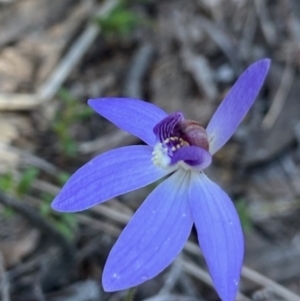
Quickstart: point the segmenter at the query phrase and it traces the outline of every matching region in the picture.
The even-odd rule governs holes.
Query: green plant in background
[[[12,173],[8,172],[0,176],[0,190],[11,195],[16,197],[22,199],[22,197],[28,194],[32,188],[34,182],[38,177],[40,173],[40,170],[34,167],[27,167],[21,174],[19,179],[15,178]],[[55,212],[51,209],[50,204],[54,197],[54,195],[47,193],[42,193],[40,197],[41,201],[38,210],[41,215],[52,224],[64,235],[69,239],[72,240],[74,237],[75,230],[77,226],[77,220],[76,215],[68,214],[60,215]],[[62,172],[57,175],[57,183],[62,185],[69,179],[69,174]],[[8,207],[6,207],[0,211],[1,215],[5,217],[9,218],[15,214],[14,210]]]
[[[14,181],[13,176],[12,174],[8,172],[0,176],[0,190],[2,190],[4,192],[11,192],[13,190],[14,186]]]
[[[124,300],[125,301],[134,301],[134,297],[136,292],[136,288],[130,288],[127,292],[126,296]]]
[[[2,175],[0,175],[0,190],[1,190],[6,193],[10,194],[17,197],[21,197],[27,194],[30,190],[34,181],[38,176],[40,171],[36,168],[34,167],[30,167],[26,169],[21,173],[20,179],[16,180],[13,175],[12,173],[8,172]],[[5,207],[3,211],[1,212],[5,217],[9,217],[14,215],[14,210],[10,208],[6,207]]]
[[[71,175],[65,172],[62,172],[58,174],[57,177],[58,182],[60,186],[64,185],[66,183],[70,176]]]
[[[0,175],[0,191],[2,191],[6,193],[10,193],[13,192],[14,188],[14,182],[13,175],[9,172],[2,175]],[[2,216],[8,218],[14,215],[14,210],[10,209],[12,208],[4,207],[3,210],[0,211]]]
[[[19,182],[16,187],[16,193],[18,196],[22,196],[28,193],[31,188],[34,181],[38,176],[40,172],[37,168],[33,167],[29,167],[28,169],[24,170],[19,181]]]
[[[110,36],[115,34],[126,35],[133,31],[136,27],[141,21],[139,17],[128,8],[128,1],[120,1],[120,3],[112,10],[110,14],[104,17],[99,17],[95,19],[96,23],[100,25],[102,30],[104,34]]]
[[[64,214],[62,215],[58,214],[52,210],[50,204],[54,197],[52,194],[47,193],[43,193],[41,197],[42,201],[40,206],[39,209],[40,214],[46,218],[53,225],[69,240],[73,240],[74,238],[74,234],[77,227],[77,219],[76,215],[72,214]]]
[[[247,207],[247,203],[242,199],[240,199],[235,203],[236,207],[236,208],[240,218],[242,226],[245,232],[249,232],[253,230],[253,224]]]
[[[33,167],[29,167],[22,172],[19,180],[16,181],[13,176],[10,172],[0,175],[0,189],[5,192],[20,197],[26,194],[31,188],[34,181],[38,176],[39,175],[39,171],[37,168]]]
[[[73,240],[75,231],[77,227],[77,219],[76,215],[72,214],[67,214],[61,215],[52,210],[50,204],[55,196],[51,194],[44,192],[41,196],[41,204],[39,208],[40,214],[44,217],[53,225],[69,240]],[[66,183],[70,176],[67,172],[62,172],[57,174],[57,181],[60,186]]]
[[[70,157],[74,157],[77,152],[77,145],[70,130],[71,127],[78,122],[86,120],[92,114],[92,110],[81,103],[65,88],[61,88],[58,93],[58,97],[60,98],[63,103],[63,109],[59,110],[55,119],[53,123],[53,129],[59,140],[61,150],[65,156]]]

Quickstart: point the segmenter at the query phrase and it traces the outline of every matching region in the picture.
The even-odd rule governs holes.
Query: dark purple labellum
[[[154,161],[158,165],[163,166],[176,164],[177,162],[182,161],[191,166],[201,166],[207,156],[209,164],[212,158],[207,155],[209,148],[208,137],[205,129],[200,126],[198,122],[191,120],[185,120],[182,113],[177,112],[169,115],[156,125],[153,130],[159,142],[154,150]]]

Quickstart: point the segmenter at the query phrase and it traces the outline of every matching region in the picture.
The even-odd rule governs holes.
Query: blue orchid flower
[[[153,190],[134,215],[123,231],[110,253],[104,268],[102,282],[105,291],[118,291],[138,285],[154,277],[164,270],[182,250],[191,232],[192,226],[196,227],[199,244],[205,259],[216,290],[223,301],[234,301],[237,292],[243,258],[244,248],[243,236],[239,218],[231,200],[227,194],[204,174],[203,170],[210,165],[213,156],[230,138],[254,102],[269,70],[270,59],[263,59],[250,66],[239,78],[220,105],[205,130],[198,122],[184,119],[183,114],[179,112],[168,114],[153,104],[131,98],[110,98],[92,99],[87,102],[95,111],[123,130],[131,133],[148,144],[123,147],[109,151],[96,157],[73,174],[51,204],[56,211],[71,212],[84,210],[122,194],[145,186],[165,177],[167,178]]]

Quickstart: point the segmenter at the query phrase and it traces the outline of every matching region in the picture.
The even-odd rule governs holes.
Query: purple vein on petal
[[[150,103],[140,100],[128,98],[100,98],[98,99],[90,99],[88,103],[96,112],[110,121],[123,130],[136,136],[149,145],[154,146],[156,141],[156,138],[153,132],[153,127],[168,115],[168,114],[158,107]]]
[[[217,109],[209,123],[206,130],[209,138],[210,146],[210,152],[212,155],[218,151],[231,137],[240,123],[247,113],[255,100],[262,86],[268,72],[270,65],[270,59],[263,59],[254,63],[243,72]]]
[[[192,226],[192,218],[187,198],[186,188],[188,184],[189,176],[185,173],[181,171],[177,171],[157,187],[147,198],[127,225],[116,243],[110,253],[105,266],[102,280],[105,291],[115,291],[129,288],[137,285],[145,281],[154,277],[168,266],[172,262],[182,249],[190,233]]]
[[[96,157],[75,172],[70,178],[52,203],[52,208],[58,211],[71,212],[81,211],[89,208],[92,206],[127,192],[143,187],[156,181],[168,174],[171,170],[162,169],[154,165],[151,160],[152,152],[152,147],[146,146],[129,146],[112,150]]]
[[[189,195],[191,195],[189,200],[194,221],[197,230],[199,243],[202,251],[205,258],[215,287],[220,297],[224,301],[231,301],[235,300],[243,260],[244,246],[243,236],[238,215],[228,195],[216,184],[209,179],[203,174],[197,174],[193,173]]]

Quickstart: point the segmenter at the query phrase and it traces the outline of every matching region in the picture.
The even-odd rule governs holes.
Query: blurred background
[[[169,112],[182,110],[187,118],[196,120],[206,126],[215,109],[238,76],[251,63],[266,56],[272,59],[272,67],[265,84],[255,104],[231,140],[214,157],[213,163],[208,172],[209,176],[230,194],[240,215],[246,238],[246,257],[237,300],[244,301],[300,301],[300,285],[300,85],[299,78],[300,56],[300,0],[118,0],[0,0],[0,301],[105,301],[131,300],[127,292],[103,293],[100,280],[107,255],[125,224],[154,186],[148,187],[122,196],[78,214],[60,214],[51,210],[50,203],[68,177],[79,167],[96,155],[112,148],[141,142],[136,138],[120,130],[90,110],[86,104],[88,98],[103,96],[126,96],[140,98],[158,105]],[[154,279],[138,287],[134,293],[134,300],[163,301],[214,301],[219,300],[212,286],[193,231],[189,242],[177,260],[165,271]]]

